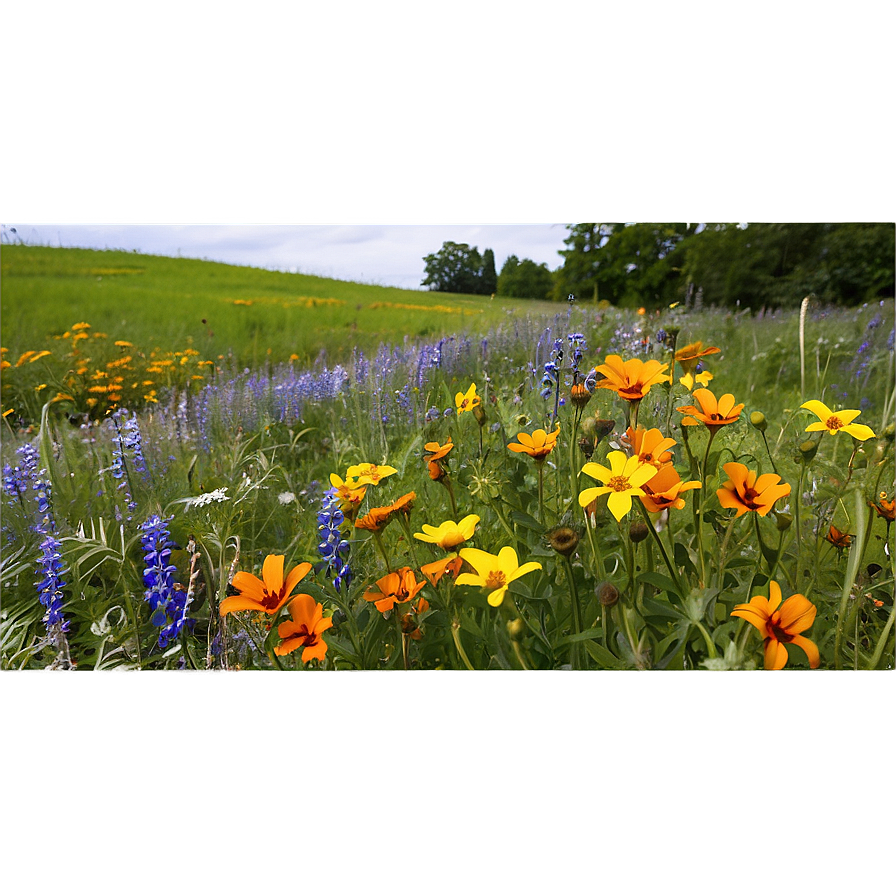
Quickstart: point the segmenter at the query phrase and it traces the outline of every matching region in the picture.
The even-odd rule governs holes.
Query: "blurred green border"
[[[894,209],[894,5],[888,2],[724,3],[31,3],[6,0],[0,7],[0,193],[4,221],[282,221],[892,220]],[[6,672],[0,678],[1,889],[3,893],[893,893],[894,676],[805,674],[522,676],[45,675]]]

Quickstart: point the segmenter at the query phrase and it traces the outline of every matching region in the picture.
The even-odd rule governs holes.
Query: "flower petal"
[[[632,492],[617,492],[613,491],[608,498],[608,508],[615,518],[619,521],[631,510],[632,504]]]
[[[876,436],[871,428],[863,424],[852,423],[842,427],[842,430],[860,441],[865,441]]]
[[[256,600],[260,605],[265,596],[265,587],[261,580],[254,575],[248,572],[238,571],[234,576],[232,582],[233,587],[239,591],[241,595]]]
[[[261,603],[243,595],[238,595],[225,598],[221,603],[219,607],[219,613],[222,617],[230,613],[245,610],[250,610],[256,612],[264,612],[264,608]]]
[[[801,405],[800,408],[809,410],[817,416],[823,422],[827,421],[834,414],[825,404],[818,400],[809,400]]]
[[[785,601],[780,609],[780,627],[789,634],[798,634],[810,628],[815,620],[817,609],[803,594],[794,594]]]
[[[308,573],[312,568],[312,564],[308,562],[302,562],[293,568],[287,575],[284,585],[284,595],[289,596],[297,585]]]
[[[801,635],[797,635],[792,639],[791,643],[800,648],[806,653],[811,668],[817,668],[820,664],[820,656],[819,651],[815,643]]]
[[[765,643],[765,657],[764,668],[767,670],[779,670],[783,668],[787,661],[787,650],[783,643],[773,638],[768,638]]]
[[[284,555],[277,555],[271,554],[266,557],[263,564],[262,575],[265,586],[270,594],[275,594],[279,593],[283,586],[283,579]]]

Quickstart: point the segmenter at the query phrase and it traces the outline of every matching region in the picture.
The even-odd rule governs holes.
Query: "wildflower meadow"
[[[27,344],[12,329],[3,329],[3,483],[0,657],[4,669],[581,670],[891,669],[894,664],[894,323],[892,301],[834,310],[807,298],[797,312],[717,310],[678,304],[658,310],[617,309],[571,296],[565,305],[528,312],[524,303],[489,311],[492,323],[457,332],[443,306],[428,310],[430,336],[410,337],[397,326],[375,346],[348,343],[349,330],[311,356],[257,350],[248,364],[237,345],[217,353],[183,340],[160,346],[151,326],[119,332],[91,320],[90,307]],[[229,315],[254,311],[231,300]]]

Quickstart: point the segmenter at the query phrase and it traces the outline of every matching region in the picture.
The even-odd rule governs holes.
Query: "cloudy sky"
[[[418,289],[425,275],[423,257],[438,250],[448,240],[494,250],[498,272],[509,254],[530,258],[553,269],[563,262],[558,253],[568,232],[564,224],[451,225],[134,225],[8,224],[3,227],[3,241],[56,246],[137,250],[141,253],[202,258],[235,264],[282,269],[336,278]]]

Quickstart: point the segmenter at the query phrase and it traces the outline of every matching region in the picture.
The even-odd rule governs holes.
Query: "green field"
[[[14,359],[27,350],[54,349],[50,336],[62,333],[80,320],[116,339],[127,340],[144,349],[191,346],[209,359],[232,352],[235,363],[253,366],[265,361],[282,362],[297,354],[299,363],[310,362],[325,348],[329,361],[347,359],[355,346],[368,350],[380,343],[487,330],[513,311],[554,314],[559,307],[550,303],[434,293],[354,283],[301,274],[283,273],[192,259],[142,255],[129,252],[4,245],[0,254],[2,301],[1,341]]]

